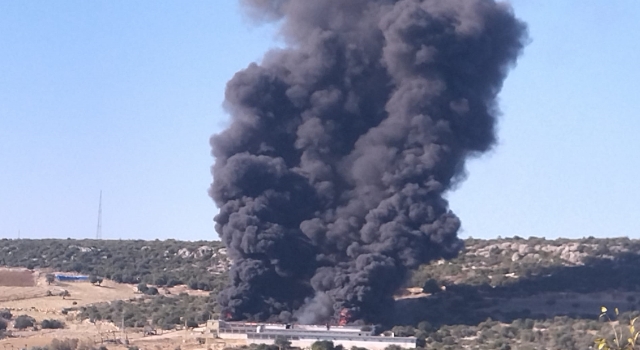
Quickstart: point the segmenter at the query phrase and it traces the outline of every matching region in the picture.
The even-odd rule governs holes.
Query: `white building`
[[[376,350],[382,350],[390,345],[396,345],[403,348],[415,348],[417,339],[413,337],[375,336],[372,331],[362,330],[361,327],[347,326],[290,325],[284,324],[250,323],[229,322],[214,320],[208,322],[207,327],[217,338],[235,343],[254,344],[274,344],[277,338],[283,338],[291,342],[292,347],[309,348],[315,341],[330,341],[337,345],[341,345],[348,350],[353,346]]]

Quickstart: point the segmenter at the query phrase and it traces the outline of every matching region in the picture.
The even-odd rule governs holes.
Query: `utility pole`
[[[184,328],[183,343],[185,343],[187,342],[188,334],[187,324],[187,320],[186,315],[184,318],[183,316],[184,322]]]
[[[98,213],[98,219],[96,235],[96,239],[98,240],[102,239],[102,191],[100,191],[100,195]]]
[[[122,340],[124,344],[128,344],[128,340],[125,328],[125,324],[124,322],[125,318],[124,315],[124,311],[123,309],[121,323],[122,336]]]

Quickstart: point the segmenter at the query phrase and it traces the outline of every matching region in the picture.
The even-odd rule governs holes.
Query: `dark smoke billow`
[[[215,162],[210,193],[221,212],[215,217],[216,228],[233,261],[229,287],[218,296],[224,314],[233,319],[274,320],[314,323],[331,321],[346,307],[355,320],[378,321],[390,308],[392,296],[412,268],[432,260],[455,257],[464,244],[456,237],[461,222],[449,209],[443,195],[465,175],[465,159],[485,152],[495,143],[496,98],[508,71],[522,50],[527,27],[516,19],[507,5],[489,0],[323,0],[305,1],[249,0],[242,2],[252,13],[274,20],[282,19],[282,33],[289,47],[268,52],[261,64],[253,64],[236,74],[226,87],[226,105],[232,117],[228,128],[211,139]]]

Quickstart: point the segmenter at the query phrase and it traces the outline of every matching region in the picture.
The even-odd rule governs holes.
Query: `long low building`
[[[290,341],[292,346],[303,348],[310,348],[315,341],[330,341],[337,345],[341,345],[348,349],[354,346],[375,350],[382,350],[390,345],[394,345],[404,348],[415,348],[417,339],[413,337],[377,336],[370,330],[364,328],[351,326],[334,326],[300,325],[257,323],[230,322],[213,320],[208,323],[209,330],[218,338],[235,342],[242,342],[246,344],[274,344],[277,338],[281,338]]]
[[[56,273],[54,276],[56,280],[60,281],[61,282],[70,282],[87,281],[89,280],[89,276],[83,275],[70,274]]]

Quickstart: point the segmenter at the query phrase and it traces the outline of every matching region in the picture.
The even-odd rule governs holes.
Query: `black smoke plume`
[[[221,212],[215,217],[216,228],[233,262],[230,274],[230,286],[218,296],[224,314],[232,319],[279,319],[313,323],[330,321],[346,308],[354,320],[377,321],[387,312],[394,292],[400,287],[411,269],[435,259],[456,257],[463,245],[456,235],[461,225],[442,196],[465,176],[465,159],[486,152],[495,143],[496,98],[508,71],[520,53],[526,39],[526,26],[514,17],[509,6],[489,0],[247,0],[242,3],[255,15],[279,22],[288,47],[267,52],[261,64],[251,64],[228,81],[225,104],[232,117],[228,128],[211,139],[215,162],[210,193]]]

